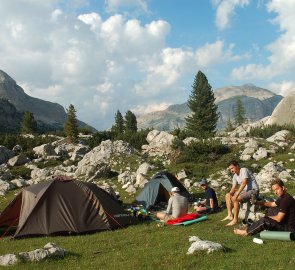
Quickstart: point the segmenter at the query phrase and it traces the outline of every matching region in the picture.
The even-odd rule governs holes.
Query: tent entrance
[[[170,195],[168,191],[166,190],[162,184],[161,185],[160,183],[159,188],[158,194],[156,199],[155,204],[162,205],[160,206],[165,205],[166,205],[170,197]]]

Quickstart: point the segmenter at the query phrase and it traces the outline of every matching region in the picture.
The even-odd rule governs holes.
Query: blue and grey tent
[[[180,194],[181,194],[189,199],[190,198],[190,194],[182,184],[176,177],[171,174],[167,172],[160,172],[153,176],[151,180],[147,184],[142,191],[136,198],[137,202],[147,208],[163,203],[167,203],[170,197],[170,192],[173,187],[178,187],[180,190]]]

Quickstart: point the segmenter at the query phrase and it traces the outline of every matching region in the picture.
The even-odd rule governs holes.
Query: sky
[[[165,109],[172,104],[181,104],[188,100],[195,76],[200,69],[205,74],[213,90],[226,86],[250,83],[283,95],[295,88],[295,0],[45,0],[0,0],[0,68],[13,78],[24,90],[28,95],[60,104],[66,109],[72,103],[77,111],[78,118],[99,130],[109,129],[114,122],[115,113],[119,110],[124,115],[129,110],[138,115]]]

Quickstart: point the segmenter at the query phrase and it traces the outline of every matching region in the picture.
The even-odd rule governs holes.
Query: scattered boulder
[[[132,194],[136,193],[136,189],[131,183],[126,190],[126,192],[130,193],[128,194]]]
[[[4,146],[0,145],[0,164],[5,163],[11,158],[15,155],[15,153]]]
[[[23,187],[28,186],[28,184],[24,179],[20,178],[18,179],[14,179],[9,182],[11,183],[18,188],[22,188]]]
[[[15,188],[15,186],[8,182],[4,181],[0,179],[0,196],[4,196],[6,193],[8,191],[14,188]]]
[[[128,143],[120,140],[116,141],[108,140],[104,141],[98,146],[94,148],[84,156],[82,160],[78,162],[77,169],[75,173],[76,177],[84,175],[92,176],[97,170],[99,168],[104,164],[109,161],[110,157],[121,157],[125,155],[129,156],[130,155],[136,152],[135,148],[134,148]]]
[[[133,173],[129,171],[126,171],[118,175],[118,182],[124,185],[124,184],[129,183],[127,182],[134,183],[136,181],[136,177],[135,173]]]
[[[253,157],[255,160],[259,160],[267,157],[268,155],[268,153],[266,149],[261,147],[253,154]]]
[[[269,142],[278,144],[280,146],[284,146],[288,144],[286,142],[287,136],[291,133],[287,130],[282,130],[275,133],[275,134],[265,140]]]
[[[149,163],[145,162],[143,163],[139,166],[139,167],[136,172],[136,175],[140,174],[147,175],[148,172],[152,169],[153,169],[153,165],[152,167]]]
[[[178,180],[182,180],[186,178],[187,178],[187,174],[186,174],[185,170],[182,170],[176,174],[176,176]]]
[[[207,252],[208,254],[213,252],[216,251],[223,251],[225,250],[223,246],[221,244],[205,240],[202,240],[196,236],[190,236],[189,238],[189,242],[193,242],[192,243],[188,250],[187,254],[192,254],[196,251],[203,250],[207,250]]]
[[[149,132],[146,139],[149,144],[150,145],[143,145],[142,147],[143,153],[147,153],[151,156],[160,156],[171,153],[172,149],[171,150],[171,146],[175,137],[175,136],[163,131],[154,130]]]
[[[141,188],[143,188],[148,182],[148,181],[143,174],[139,173],[141,174],[137,174],[136,177],[136,184],[135,182],[134,187]]]
[[[56,153],[53,146],[51,145],[53,144],[43,144],[43,145],[35,147],[34,149],[33,147],[33,150],[36,156],[45,158],[49,156],[55,156],[56,154]]]
[[[8,254],[0,256],[0,266],[9,266],[17,264],[18,262],[17,256],[14,254]]]
[[[21,258],[22,261],[27,262],[37,262],[45,259],[48,257],[64,257],[66,252],[65,250],[57,246],[56,244],[52,243],[47,243],[44,247],[43,249],[37,249],[32,251],[26,252],[21,252],[17,255]],[[0,256],[0,266],[7,266],[16,265],[19,261],[16,255],[14,254],[8,254]]]
[[[17,156],[15,156],[9,159],[7,163],[8,163],[9,166],[20,166],[25,164],[29,162],[30,160],[29,158],[22,154],[21,154]]]
[[[19,255],[21,258],[23,260],[27,262],[32,262],[39,261],[43,260],[48,257],[64,257],[65,253],[65,250],[57,246],[56,244],[52,243],[47,243],[44,247],[43,249],[38,249],[31,251],[27,252],[23,252],[19,253]]]
[[[14,153],[18,154],[22,152],[23,150],[21,146],[19,145],[15,145],[12,150]]]

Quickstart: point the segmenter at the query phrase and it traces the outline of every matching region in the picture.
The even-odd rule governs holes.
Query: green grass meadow
[[[113,231],[104,231],[89,235],[54,237],[42,237],[13,240],[9,237],[5,237],[0,240],[0,254],[16,253],[41,248],[48,242],[53,242],[68,251],[64,259],[49,259],[39,262],[32,263],[22,262],[15,266],[5,267],[9,269],[132,269],[250,269],[295,269],[295,243],[270,240],[265,240],[263,245],[254,244],[251,237],[240,237],[233,234],[233,228],[225,226],[226,222],[220,221],[226,214],[224,209],[221,213],[210,215],[208,220],[187,226],[170,226],[158,227],[155,221],[140,223],[126,228]],[[186,254],[190,244],[187,238],[194,235],[204,240],[208,240],[220,243],[225,247],[225,251],[214,252],[208,255],[204,250],[191,255]]]

